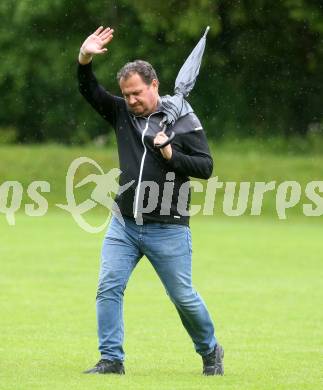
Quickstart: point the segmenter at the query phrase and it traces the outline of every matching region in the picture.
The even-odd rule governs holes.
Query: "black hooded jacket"
[[[142,222],[156,222],[189,225],[189,219],[188,211],[190,201],[189,186],[189,177],[207,179],[211,176],[213,168],[213,161],[208,146],[206,137],[200,121],[193,112],[178,119],[173,127],[166,130],[166,135],[173,131],[176,135],[172,143],[172,156],[170,160],[166,160],[161,154],[160,150],[154,147],[153,141],[156,134],[162,130],[162,119],[164,114],[158,110],[146,117],[137,117],[129,111],[124,98],[112,95],[103,88],[97,81],[92,70],[92,63],[85,65],[78,64],[78,79],[80,92],[96,111],[114,128],[118,146],[119,164],[121,172],[119,180],[120,188],[133,180],[133,184],[129,188],[116,196],[115,200],[123,216],[138,219]]]

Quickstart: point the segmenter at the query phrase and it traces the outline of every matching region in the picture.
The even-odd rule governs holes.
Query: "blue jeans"
[[[202,356],[212,351],[216,343],[213,324],[205,304],[202,299],[192,286],[191,273],[191,234],[189,226],[158,223],[147,223],[139,226],[132,220],[124,217],[125,227],[113,216],[103,242],[101,262],[97,295],[97,311],[99,350],[103,359],[124,361],[123,339],[124,335],[123,314],[123,294],[130,275],[143,255],[147,257],[156,271],[177,311],[184,326],[193,341],[196,351]]]

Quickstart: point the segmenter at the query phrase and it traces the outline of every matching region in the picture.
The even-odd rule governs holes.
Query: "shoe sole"
[[[121,372],[116,372],[112,371],[108,372],[88,372],[84,371],[83,374],[102,375],[107,375],[111,374],[118,375],[125,375],[125,371]]]
[[[125,375],[125,371],[124,367],[119,371],[114,370],[103,372],[102,372],[94,370],[89,370],[83,371],[83,374],[87,374],[104,375],[112,374],[119,375]]]

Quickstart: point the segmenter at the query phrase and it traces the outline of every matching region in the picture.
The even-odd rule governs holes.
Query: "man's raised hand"
[[[95,32],[88,37],[86,39],[83,43],[80,50],[79,61],[82,63],[87,63],[91,61],[93,55],[98,54],[102,54],[109,50],[105,47],[113,38],[113,34],[114,30],[109,27],[105,28],[101,25]]]

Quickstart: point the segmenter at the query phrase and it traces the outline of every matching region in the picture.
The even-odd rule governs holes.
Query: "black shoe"
[[[224,355],[224,351],[221,345],[217,344],[212,352],[204,356],[202,356],[203,364],[203,375],[224,375],[223,359]]]
[[[94,366],[94,367],[83,372],[83,373],[88,374],[115,374],[124,375],[125,373],[125,369],[122,361],[113,361],[102,359]]]

